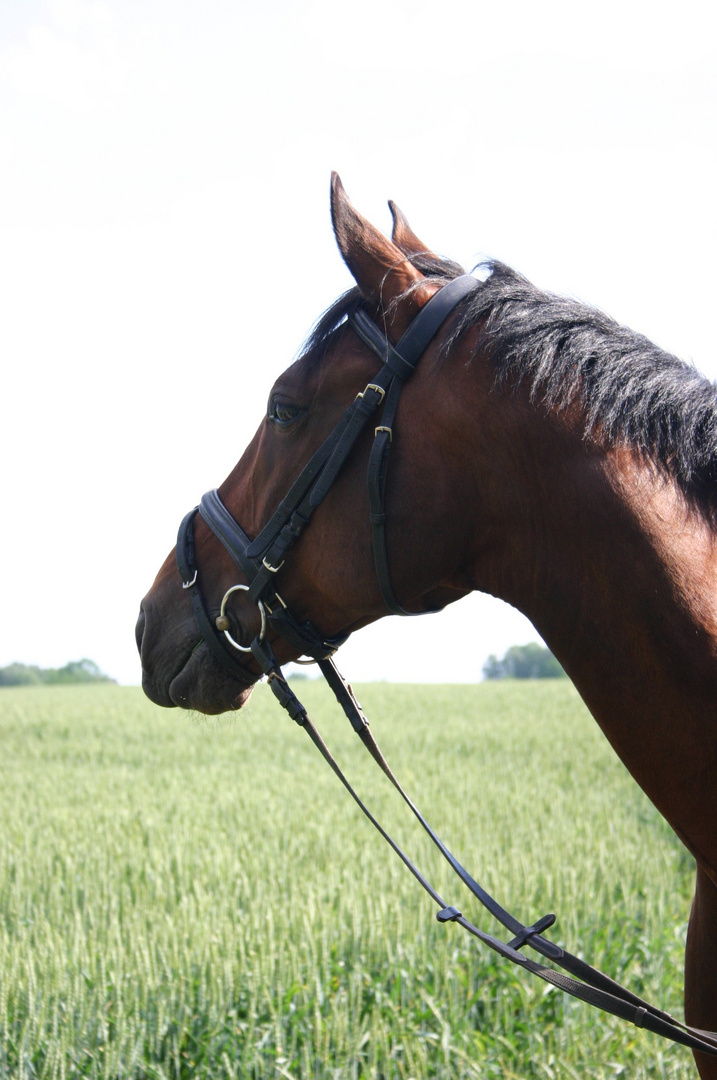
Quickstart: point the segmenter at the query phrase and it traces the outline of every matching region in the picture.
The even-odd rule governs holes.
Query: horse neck
[[[525,473],[523,483],[513,472],[512,519],[504,523],[502,557],[494,555],[483,563],[485,588],[522,609],[561,662],[589,708],[629,770],[697,857],[717,876],[717,848],[710,823],[717,819],[717,786],[713,781],[717,757],[717,740],[714,733],[714,703],[717,698],[717,558],[713,528],[697,510],[689,506],[677,486],[632,450],[592,447],[567,421],[511,449],[510,456]]]

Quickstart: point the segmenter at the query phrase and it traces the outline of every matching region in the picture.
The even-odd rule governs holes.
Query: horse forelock
[[[372,310],[370,303],[362,295],[359,289],[357,285],[344,293],[320,316],[303,344],[299,354],[299,359],[320,360],[335,342],[337,333],[350,316],[358,310]],[[425,275],[426,281],[419,282],[413,288],[419,287],[427,282],[440,285],[464,273],[463,268],[455,263],[431,254],[419,253],[409,257],[411,263]],[[394,306],[405,297],[401,296],[394,301]]]

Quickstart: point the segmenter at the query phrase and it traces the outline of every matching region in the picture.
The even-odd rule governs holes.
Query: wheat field
[[[427,1080],[694,1077],[690,1053],[568,999],[487,951],[455,925],[437,924],[434,905],[350,800],[308,740],[260,686],[244,713],[211,720],[151,706],[138,689],[101,685],[0,690],[0,1078],[285,1078],[289,1080]],[[363,685],[358,693],[388,760],[438,832],[479,881],[526,923],[554,910],[559,919],[550,936],[660,1006],[681,1015],[682,960],[694,872],[693,862],[615,757],[567,680],[451,686]],[[365,752],[321,684],[308,680],[295,683],[313,718],[369,805],[442,894],[481,927],[496,933],[496,923],[468,896]]]

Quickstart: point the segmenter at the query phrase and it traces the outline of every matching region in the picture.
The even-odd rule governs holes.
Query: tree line
[[[531,643],[521,646],[516,645],[509,648],[501,660],[494,655],[490,655],[482,667],[483,674],[485,679],[503,679],[507,678],[528,679],[566,677],[565,671],[548,648],[537,643]]]
[[[116,682],[107,675],[103,673],[95,662],[86,658],[70,662],[58,669],[46,668],[18,663],[12,663],[0,669],[0,686],[42,685],[46,684],[51,685],[99,682]]]

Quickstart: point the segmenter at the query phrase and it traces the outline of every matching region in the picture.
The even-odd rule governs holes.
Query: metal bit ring
[[[219,619],[226,618],[225,611],[228,598],[234,593],[240,591],[249,591],[249,586],[241,584],[229,588],[223,598],[221,603]],[[264,639],[266,628],[266,615],[264,605],[260,599],[257,603],[261,618],[261,627],[259,635],[259,642]],[[251,646],[247,647],[240,645],[231,634],[229,630],[222,630],[225,636],[232,646],[241,652],[246,653],[251,653]]]

